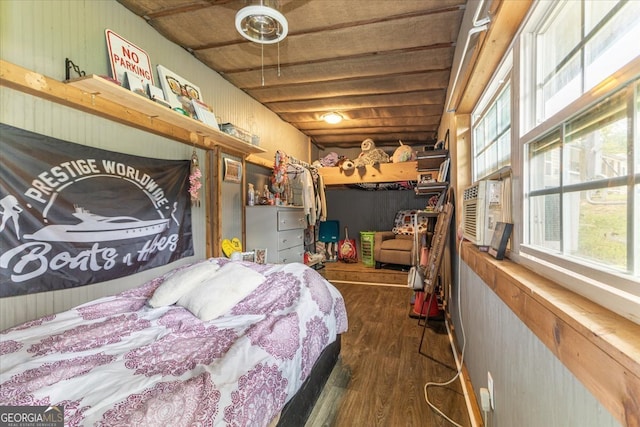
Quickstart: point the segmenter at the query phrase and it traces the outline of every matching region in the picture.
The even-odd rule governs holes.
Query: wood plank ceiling
[[[195,57],[307,135],[320,149],[359,147],[364,138],[372,138],[378,147],[397,146],[399,140],[406,144],[421,146],[433,144],[443,111],[455,46],[467,0],[280,0],[278,10],[287,18],[290,33],[279,44],[261,45],[244,39],[235,29],[235,14],[250,3],[240,0],[117,0],[123,5],[144,19],[165,37],[191,52]],[[321,120],[321,115],[331,111],[338,112],[346,119],[336,125],[330,125]]]

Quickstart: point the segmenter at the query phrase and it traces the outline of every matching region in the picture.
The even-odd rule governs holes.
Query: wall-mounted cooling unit
[[[463,234],[464,238],[481,247],[490,245],[496,222],[503,221],[502,196],[502,182],[495,180],[484,180],[477,183],[469,188],[465,189],[463,197]]]

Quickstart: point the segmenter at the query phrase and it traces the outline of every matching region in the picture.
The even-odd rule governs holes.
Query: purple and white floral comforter
[[[315,271],[301,264],[270,265],[242,264],[265,275],[265,281],[232,309],[231,313],[205,323],[178,305],[152,309],[146,302],[169,273],[152,280],[138,288],[90,302],[60,314],[52,315],[6,330],[0,336],[0,405],[64,405],[65,425],[132,426],[267,426],[300,387],[323,349],[347,329],[346,311],[341,294]],[[231,262],[226,259],[215,259],[220,264]]]

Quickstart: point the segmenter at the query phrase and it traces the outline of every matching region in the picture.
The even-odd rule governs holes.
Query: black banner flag
[[[183,257],[193,255],[190,200],[188,191],[190,160],[162,160],[116,153],[60,140],[0,124],[0,297],[5,297],[80,286],[110,280],[167,264]]]

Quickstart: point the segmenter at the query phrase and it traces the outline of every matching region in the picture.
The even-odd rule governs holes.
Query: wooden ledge
[[[246,161],[253,164],[267,168],[272,169],[273,169],[274,165],[274,163],[273,159],[271,160],[265,159],[254,154],[250,154],[246,157]]]
[[[186,144],[209,150],[217,146],[243,154],[265,153],[266,150],[224,133],[195,119],[182,115],[133,92],[94,75],[81,78],[68,83],[64,83],[0,59],[0,86],[4,86],[69,107]]]
[[[480,251],[469,242],[463,242],[461,257],[525,324],[559,359],[612,414],[623,425],[640,426],[640,325],[629,320],[507,259],[499,261]]]
[[[363,168],[357,168],[347,172],[342,171],[340,167],[330,167],[318,168],[318,173],[323,176],[324,185],[333,185],[356,184],[364,182],[371,183],[393,182],[400,181],[415,181],[417,178],[417,161],[409,161],[398,163],[383,163],[373,166],[367,166]]]

